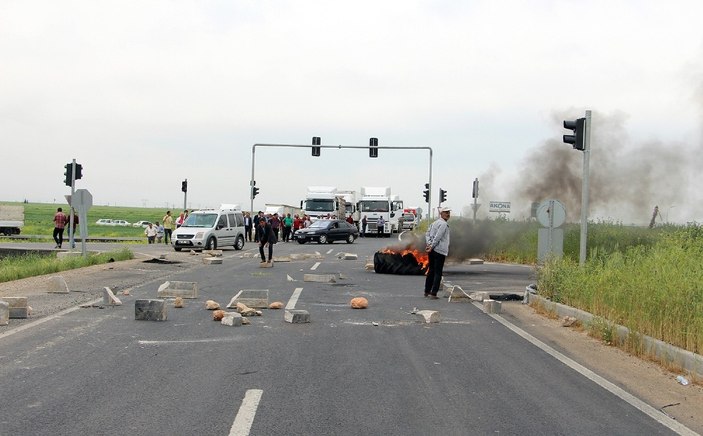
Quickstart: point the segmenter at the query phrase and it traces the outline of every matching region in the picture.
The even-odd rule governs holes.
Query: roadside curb
[[[676,365],[698,377],[703,378],[703,356],[699,355],[664,342],[660,340],[644,335],[635,332],[631,332],[629,328],[617,324],[613,324],[616,333],[614,338],[619,344],[623,344],[631,335],[635,335],[642,343],[645,355],[652,357],[660,361]],[[568,316],[573,317],[584,323],[592,323],[597,317],[588,312],[559,303],[556,303],[541,296],[526,291],[524,303],[540,305],[548,311],[556,313],[560,317]]]

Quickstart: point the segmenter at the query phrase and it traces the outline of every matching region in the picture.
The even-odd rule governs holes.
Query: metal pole
[[[580,253],[579,262],[580,266],[584,266],[586,261],[587,249],[587,232],[588,208],[589,200],[588,196],[589,190],[589,169],[591,126],[591,111],[587,109],[585,117],[586,119],[585,126],[585,130],[583,164],[582,200],[581,211]]]
[[[71,250],[75,245],[74,239],[75,240],[74,215],[74,210],[72,206],[73,200],[74,202],[75,188],[76,164],[76,158],[72,159],[71,180],[71,201],[69,205],[70,212],[69,213],[69,243]]]
[[[429,150],[430,155],[429,164],[429,179],[428,206],[428,217],[431,218],[434,216],[431,205],[432,203],[432,167],[433,151],[430,147]]]
[[[186,185],[186,189],[184,193],[184,203],[183,210],[185,211],[187,208],[187,189],[188,191],[187,184],[187,177],[185,180]]]
[[[251,170],[250,191],[250,211],[252,215],[254,213],[253,202],[254,200],[253,195],[253,191],[255,180],[255,149],[257,144],[252,145],[252,166]]]

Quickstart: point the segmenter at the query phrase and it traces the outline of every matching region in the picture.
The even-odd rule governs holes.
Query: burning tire
[[[398,253],[388,253],[376,252],[374,255],[374,270],[376,273],[387,274],[414,275],[424,275],[426,272],[426,268],[419,263],[415,256],[411,253],[402,254]]]

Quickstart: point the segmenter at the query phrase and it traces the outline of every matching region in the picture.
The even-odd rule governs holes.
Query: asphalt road
[[[134,321],[134,299],[155,298],[159,282],[147,281],[132,288],[121,307],[82,309],[48,318],[11,335],[0,336],[0,434],[59,435],[111,434],[226,435],[430,435],[505,434],[671,434],[670,429],[524,339],[473,304],[423,299],[423,277],[382,275],[364,269],[364,264],[388,239],[360,239],[354,244],[336,243],[332,245],[278,243],[274,257],[318,251],[322,259],[275,263],[273,269],[260,268],[258,257],[243,257],[256,250],[248,243],[244,252],[225,249],[223,265],[202,265],[186,253],[176,253],[160,246],[130,245],[131,249],[151,255],[168,253],[168,258],[189,265],[169,272],[168,279],[199,282],[200,299],[187,301],[184,309],[169,308],[167,322]],[[270,301],[281,301],[310,312],[310,324],[286,324],[283,310],[267,310],[249,326],[227,327],[213,321],[203,302],[211,298],[224,306],[239,289],[270,289]],[[467,290],[522,291],[532,280],[532,269],[523,266],[448,264],[444,277]],[[341,274],[345,277],[332,284],[303,282],[303,274]],[[440,324],[425,324],[412,310],[438,310],[442,315]],[[367,310],[352,310],[348,304],[354,296],[365,296],[370,304]],[[359,254],[359,260],[338,260],[339,251]]]

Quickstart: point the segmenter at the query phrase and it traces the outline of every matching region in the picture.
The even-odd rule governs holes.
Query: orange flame
[[[429,262],[429,258],[427,253],[411,247],[401,248],[403,249],[396,249],[391,247],[387,247],[379,251],[382,253],[391,254],[397,254],[401,256],[405,256],[407,254],[411,254],[416,260],[418,264],[425,270],[428,266]]]

